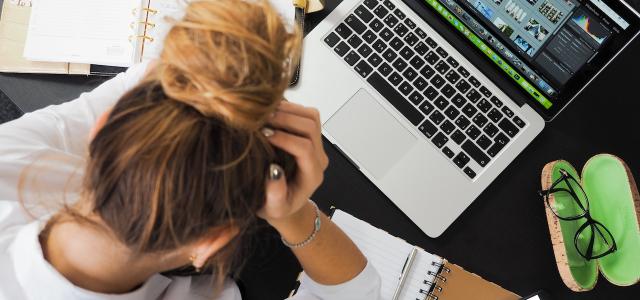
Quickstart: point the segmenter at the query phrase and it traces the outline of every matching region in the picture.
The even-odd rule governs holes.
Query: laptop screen
[[[443,18],[501,70],[531,99],[534,107],[548,119],[556,114],[583,89],[586,84],[636,35],[640,27],[639,18],[633,11],[617,0],[421,0]]]

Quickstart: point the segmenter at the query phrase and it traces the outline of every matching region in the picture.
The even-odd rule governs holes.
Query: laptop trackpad
[[[416,142],[416,138],[405,128],[388,112],[364,89],[360,89],[345,105],[325,123],[324,127],[339,143],[341,147],[352,155],[354,160],[358,162],[377,179],[382,179],[392,166],[405,155]]]

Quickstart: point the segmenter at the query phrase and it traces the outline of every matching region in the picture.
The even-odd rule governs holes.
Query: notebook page
[[[153,38],[153,42],[145,41],[142,60],[150,60],[159,57],[163,47],[164,41],[172,26],[172,20],[181,20],[185,13],[186,5],[185,0],[150,0],[149,8],[156,10],[156,14],[149,14],[148,22],[154,24],[153,26],[148,26],[146,35]],[[282,16],[285,21],[293,25],[295,22],[295,11],[291,0],[270,0],[271,4]]]
[[[421,249],[419,249],[409,273],[408,274],[402,290],[399,299],[406,300],[424,299],[424,298],[430,289],[436,273],[438,272],[440,265],[444,261],[441,257],[431,254]]]
[[[129,37],[136,34],[135,22],[139,17],[133,14],[135,8],[139,14],[140,0],[33,0],[33,6],[24,54],[26,58],[36,61],[48,61],[102,64],[116,66],[127,66],[132,65],[136,47],[136,40],[130,41]]]
[[[335,210],[332,221],[340,227],[353,241],[376,269],[382,278],[381,299],[388,300],[392,299],[393,294],[398,284],[402,269],[409,254],[414,247],[403,240],[395,237],[382,230],[375,227],[340,210]]]

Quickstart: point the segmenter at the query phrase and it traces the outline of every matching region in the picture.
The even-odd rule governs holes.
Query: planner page
[[[137,22],[142,14],[140,0],[32,0],[33,4],[24,55],[28,60],[41,61],[88,63],[125,67],[133,64],[137,45],[136,37],[138,29]]]

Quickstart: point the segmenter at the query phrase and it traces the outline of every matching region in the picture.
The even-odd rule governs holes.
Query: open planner
[[[394,294],[398,294],[396,299],[407,300],[421,300],[425,299],[436,300],[485,300],[512,300],[520,299],[519,296],[473,274],[439,256],[431,254],[363,221],[356,218],[341,210],[335,210],[332,219],[354,242],[380,274],[382,280],[381,295],[384,300],[393,300]],[[415,252],[412,259],[411,252]]]

